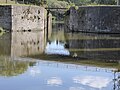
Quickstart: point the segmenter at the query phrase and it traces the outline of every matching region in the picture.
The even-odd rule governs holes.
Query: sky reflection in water
[[[46,54],[53,54],[66,55],[70,55],[70,54],[69,50],[65,49],[64,44],[64,43],[57,42],[57,40],[54,41],[50,43],[47,43],[47,45],[45,51]]]
[[[0,76],[0,81],[3,81],[1,82],[0,83],[0,90],[113,90],[113,79],[114,73],[109,69],[100,68],[84,66],[71,64],[67,64],[54,62],[42,61],[37,61],[35,65],[30,67],[29,65],[28,69],[24,73],[17,76],[13,76],[9,77]]]
[[[107,69],[95,67],[85,66],[70,64],[66,64],[57,62],[41,61],[32,61],[33,59],[30,61],[26,60],[30,58],[19,58],[22,60],[17,61],[19,56],[23,56],[38,55],[45,53],[50,54],[71,55],[71,57],[75,53],[80,56],[97,58],[106,59],[112,58],[113,59],[119,59],[120,47],[119,41],[120,39],[119,37],[112,36],[110,35],[104,36],[98,35],[100,36],[92,35],[86,35],[79,33],[68,33],[65,37],[63,32],[53,33],[54,35],[48,40],[52,42],[46,42],[46,40],[44,36],[44,32],[27,32],[21,33],[23,32],[16,32],[11,34],[13,35],[3,35],[1,39],[0,40],[0,51],[1,49],[0,56],[0,90],[119,90],[117,85],[119,85],[120,86],[118,82],[119,80],[118,75],[120,73],[113,73],[111,69]],[[9,56],[15,59],[8,59],[10,58],[6,56]],[[116,80],[114,84],[113,79],[115,80]],[[84,51],[84,50],[88,50],[89,51]],[[65,45],[66,43],[66,47],[65,49]]]

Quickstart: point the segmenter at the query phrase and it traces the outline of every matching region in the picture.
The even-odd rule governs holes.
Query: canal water
[[[47,37],[46,38],[46,33],[43,31],[23,32],[1,33],[0,34],[0,90],[120,90],[120,75],[119,71],[120,67],[119,63],[120,55],[119,57],[120,49],[120,35],[116,34],[103,34],[72,32],[67,32],[67,34],[64,30],[64,25],[62,24],[54,24],[53,26],[52,33]]]

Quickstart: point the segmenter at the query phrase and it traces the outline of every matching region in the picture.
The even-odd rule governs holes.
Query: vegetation
[[[68,8],[72,6],[76,6],[75,7],[77,6],[88,5],[102,5],[100,4],[105,5],[116,5],[117,4],[116,0],[46,0],[47,3],[46,3],[49,9],[50,8]],[[65,11],[63,10],[53,10],[51,11],[52,15],[56,17],[56,20],[62,20],[62,19],[64,16],[63,15]]]
[[[23,73],[27,70],[29,66],[32,66],[36,63],[32,62],[29,62],[25,61],[27,62],[17,61],[11,60],[11,58],[10,57],[0,56],[0,76],[8,76],[6,77],[16,76]]]
[[[94,4],[92,3],[97,4],[108,4],[113,5],[120,1],[120,0],[16,0],[19,1],[24,1],[26,3],[41,4],[48,4],[48,7],[50,4],[50,6],[59,5],[57,6],[61,5],[59,6],[63,5],[63,6],[67,3],[71,4],[72,3],[79,6],[81,5]],[[53,4],[51,4],[51,3],[52,3]]]
[[[118,4],[116,3],[118,2],[119,4],[120,0],[1,0],[0,3],[3,2],[7,3],[11,2],[20,3],[29,4],[40,5],[47,4],[49,8],[50,7],[67,7],[69,5],[77,5],[78,6],[82,5],[95,4],[99,4],[97,5],[102,4],[109,5],[107,4],[112,5]]]
[[[76,3],[74,4],[80,6],[81,5],[94,4],[110,4],[111,5],[116,4],[116,1],[114,0],[69,0],[73,3]]]
[[[119,4],[120,0],[12,0],[13,2],[20,3],[28,4],[41,5],[47,4],[48,7],[67,7],[71,5],[81,6],[82,5],[95,4],[95,5],[99,4],[97,5],[102,4],[109,5],[113,5],[117,4],[117,1]],[[4,2],[8,3],[12,1],[8,0],[5,0],[7,1],[2,0],[4,1],[0,1],[0,2]]]
[[[36,5],[40,6],[40,5],[50,8],[70,8],[71,6],[75,6],[90,5],[102,5],[100,4],[105,5],[116,5],[118,1],[118,5],[120,1],[120,0],[12,0],[13,2],[18,3],[26,4],[31,5]],[[64,15],[65,10],[50,10],[52,14],[56,19],[54,20],[62,20],[64,16],[63,13]],[[9,3],[10,0],[7,0],[5,1]]]

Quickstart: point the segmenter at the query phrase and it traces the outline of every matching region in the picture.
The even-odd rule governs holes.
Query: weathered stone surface
[[[44,10],[46,10],[42,7],[38,7],[24,6],[12,6],[12,30],[27,30],[31,29],[34,30],[43,30],[44,28]]]
[[[66,16],[67,15],[65,19],[65,26],[66,26],[65,30],[68,31],[73,31],[74,28],[74,31],[77,31],[78,27],[78,17],[77,19],[78,15],[78,14],[75,8],[73,7],[71,7],[69,11],[66,12]]]
[[[47,25],[46,21],[47,19],[46,20],[47,15],[46,12],[47,12],[43,7],[33,6],[23,6],[17,5],[19,6],[15,5],[1,5],[0,8],[0,27],[6,30],[11,31],[9,30],[16,31],[26,31],[33,30],[31,31],[38,30],[45,30],[45,29]],[[49,25],[51,25],[50,22]]]
[[[103,33],[120,33],[120,6],[82,6],[81,8],[80,6],[78,10],[77,10],[73,7],[71,7],[69,11],[67,12],[69,12],[66,17],[65,23],[66,29],[66,31],[77,31],[88,32]]]
[[[11,11],[11,6],[7,5],[8,6],[0,6],[0,27],[2,27],[2,28],[7,30],[12,28],[11,25],[11,20],[12,22],[11,18],[12,20]]]

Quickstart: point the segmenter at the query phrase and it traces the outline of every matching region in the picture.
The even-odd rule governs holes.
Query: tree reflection
[[[12,76],[16,76],[23,73],[27,70],[29,66],[34,66],[35,63],[33,62],[29,62],[25,61],[27,62],[19,61],[12,60],[12,58],[8,57],[1,57],[0,60],[0,76],[7,76],[8,77]]]
[[[113,81],[114,85],[113,83],[113,90],[120,90],[120,70],[114,70],[113,72],[114,76]]]

